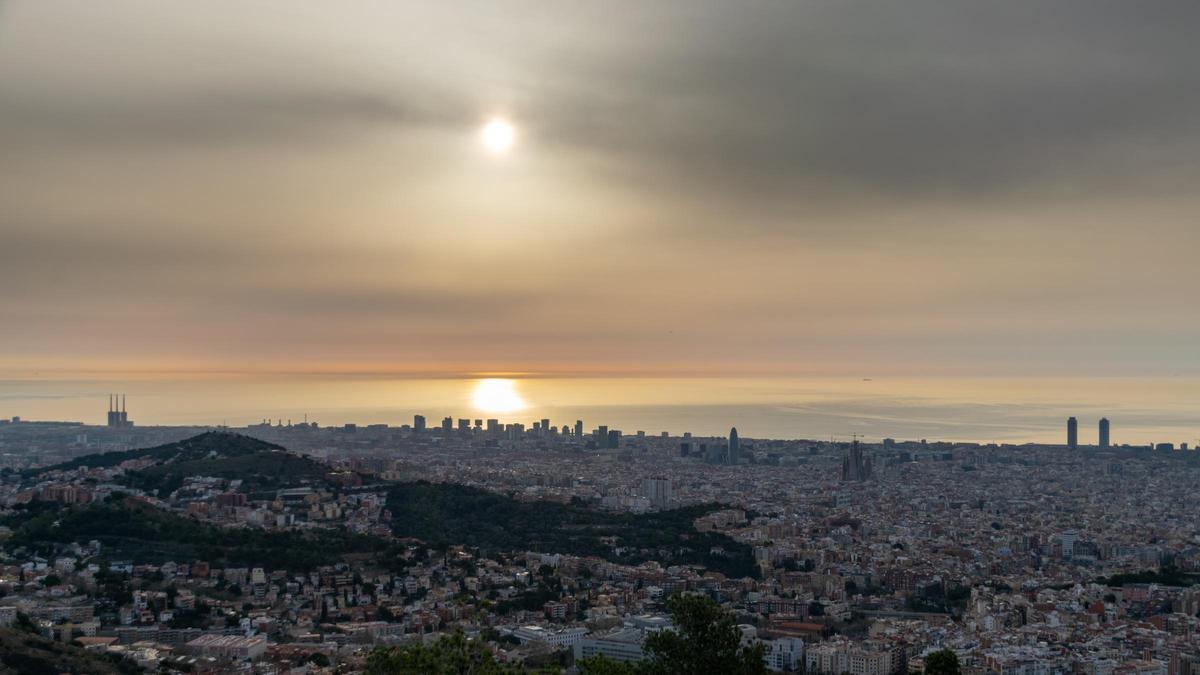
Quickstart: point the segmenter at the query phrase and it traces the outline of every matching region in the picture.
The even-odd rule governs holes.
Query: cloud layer
[[[817,3],[356,3],[353,8],[217,2],[194,6],[126,1],[93,5],[41,0],[6,4],[0,25],[0,311],[1,369],[141,368],[302,370],[725,373],[1200,373],[1196,310],[1200,156],[1199,6],[1195,2]],[[493,113],[509,115],[521,130],[517,152],[498,160],[478,151],[476,126]]]

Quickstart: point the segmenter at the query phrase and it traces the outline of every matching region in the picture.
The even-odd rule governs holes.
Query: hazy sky
[[[219,2],[31,1],[0,3],[0,372],[147,370],[737,374],[1200,374],[1200,2],[912,2]],[[504,115],[518,128],[517,146],[503,157],[483,151],[477,129],[492,115]]]

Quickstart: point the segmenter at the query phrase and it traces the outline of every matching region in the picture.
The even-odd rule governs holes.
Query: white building
[[[1060,539],[1061,540],[1062,554],[1064,559],[1069,559],[1073,557],[1076,543],[1079,541],[1079,533],[1073,530],[1067,530],[1061,534]]]
[[[261,636],[244,637],[240,636],[205,634],[187,643],[186,648],[189,652],[204,656],[209,656],[221,659],[238,660],[252,660],[261,656],[267,649],[267,640]]]
[[[534,625],[527,625],[519,628],[513,632],[513,636],[517,638],[523,645],[532,642],[538,642],[546,644],[552,647],[573,647],[589,632],[584,628],[566,628],[559,630],[553,630]]]
[[[625,662],[641,661],[644,657],[642,646],[644,632],[636,628],[624,628],[604,635],[584,637],[574,646],[574,654],[577,661],[599,655],[615,660]]]
[[[786,637],[762,642],[765,647],[764,660],[771,671],[781,671],[796,672],[800,670],[804,663],[804,643],[802,639],[793,637]]]
[[[825,673],[835,675],[846,673],[853,675],[889,675],[903,671],[907,664],[906,654],[904,648],[872,643],[856,643],[848,641],[835,641],[815,645],[804,652],[805,671],[809,673]]]

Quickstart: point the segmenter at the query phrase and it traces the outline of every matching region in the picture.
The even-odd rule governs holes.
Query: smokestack
[[[121,396],[121,412],[126,412],[125,405],[125,396],[123,393]]]

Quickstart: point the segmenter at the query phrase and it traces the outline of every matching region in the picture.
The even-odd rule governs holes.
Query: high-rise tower
[[[1099,422],[1099,448],[1110,448],[1110,421],[1106,418],[1102,418]]]
[[[641,492],[643,497],[650,501],[651,505],[657,508],[664,509],[670,507],[673,501],[673,488],[671,480],[665,477],[652,477],[648,478],[643,478],[642,483]]]
[[[1076,418],[1072,416],[1067,420],[1067,446],[1071,449],[1077,449],[1078,445],[1078,423]]]
[[[732,427],[730,433],[728,451],[728,464],[735,465],[740,462],[740,443],[736,427]]]

